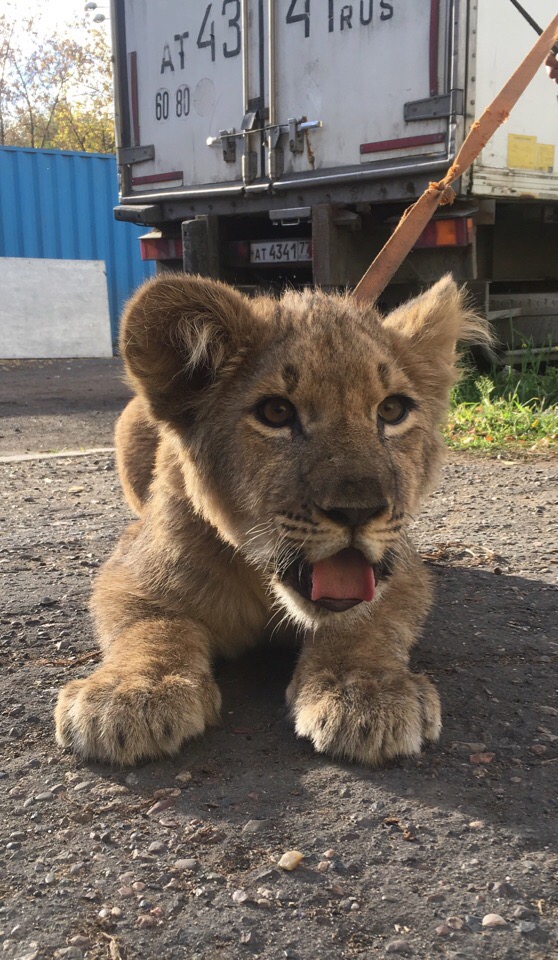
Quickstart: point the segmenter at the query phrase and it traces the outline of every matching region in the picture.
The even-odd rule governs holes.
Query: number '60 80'
[[[190,88],[186,85],[182,85],[177,88],[174,100],[174,112],[177,118],[184,118],[189,115],[191,103]],[[171,95],[167,89],[161,89],[157,91],[155,98],[155,115],[157,121],[164,121],[168,119],[171,111]]]

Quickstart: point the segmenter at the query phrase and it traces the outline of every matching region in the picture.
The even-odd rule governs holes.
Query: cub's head
[[[461,294],[450,277],[386,317],[346,296],[327,295],[318,291],[288,292],[279,300],[264,298],[250,300],[224,284],[178,274],[149,281],[129,303],[122,323],[121,348],[130,378],[172,440],[181,465],[185,493],[202,516],[251,563],[259,565],[285,606],[299,619],[315,623],[373,600],[390,574],[402,533],[434,479],[440,462],[440,426],[446,412],[450,388],[457,378],[456,341],[488,341],[487,329],[464,309]]]

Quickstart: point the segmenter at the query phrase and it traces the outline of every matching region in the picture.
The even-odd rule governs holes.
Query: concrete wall
[[[0,258],[0,359],[84,357],[112,357],[112,342],[105,265],[103,261]]]

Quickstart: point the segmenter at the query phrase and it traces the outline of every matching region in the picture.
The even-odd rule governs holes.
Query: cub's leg
[[[148,496],[153,474],[157,449],[159,441],[159,432],[156,424],[149,416],[146,403],[141,397],[136,396],[127,405],[117,421],[115,429],[116,460],[119,477],[127,503],[137,515],[141,514]]]
[[[355,658],[354,663],[332,666],[318,662],[315,656],[304,654],[287,692],[297,734],[310,739],[318,752],[361,763],[376,766],[396,757],[418,754],[424,740],[438,740],[441,728],[439,697],[432,683],[424,676],[405,669],[371,666]]]
[[[219,690],[211,675],[209,636],[202,626],[187,619],[145,618],[127,627],[106,648],[103,664],[88,678],[71,682],[62,689],[55,712],[57,741],[85,758],[127,765],[158,756],[176,754],[183,742],[202,733],[206,726],[217,723],[221,700]]]
[[[412,673],[408,668],[409,652],[429,605],[430,595],[426,574],[418,563],[409,577],[400,578],[392,592],[378,603],[368,622],[356,621],[344,629],[338,628],[312,634],[305,643],[287,695],[297,734],[310,739],[318,752],[374,766],[379,765],[396,757],[418,754],[424,741],[437,741],[441,728],[440,700],[434,686],[424,675]]]

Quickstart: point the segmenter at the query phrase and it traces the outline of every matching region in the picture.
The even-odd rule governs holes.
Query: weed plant
[[[558,351],[549,350],[538,354],[526,345],[518,366],[495,367],[488,373],[482,374],[470,364],[465,369],[463,377],[452,392],[451,409],[446,431],[447,444],[454,449],[473,449],[487,452],[505,449],[532,451],[544,451],[558,444],[558,364]]]

